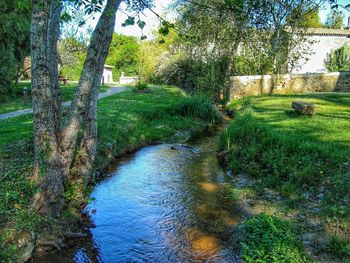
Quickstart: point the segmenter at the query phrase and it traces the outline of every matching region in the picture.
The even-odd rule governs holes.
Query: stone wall
[[[271,75],[245,76],[241,76],[231,77],[230,90],[230,100],[239,97],[260,95],[267,94],[303,93],[308,92],[350,92],[350,72],[339,73],[338,71],[333,73],[323,73],[301,74],[290,74],[273,76]]]
[[[135,76],[136,77],[129,77],[121,76],[119,82],[119,84],[127,85],[128,84],[135,84],[139,81],[139,77]]]

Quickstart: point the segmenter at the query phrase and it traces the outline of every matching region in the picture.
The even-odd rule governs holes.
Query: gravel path
[[[1,120],[14,117],[25,114],[28,114],[33,112],[33,110],[32,108],[28,108],[28,109],[19,110],[14,112],[11,112],[3,114],[0,115],[0,120]],[[126,90],[128,88],[124,87],[111,87],[110,89],[105,92],[99,94],[99,99],[105,98]],[[72,101],[67,101],[69,102],[63,102],[63,107],[67,107],[70,106],[71,102]]]

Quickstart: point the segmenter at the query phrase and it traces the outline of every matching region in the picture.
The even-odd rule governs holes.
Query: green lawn
[[[231,124],[221,137],[220,148],[225,155],[225,160],[228,166],[235,172],[243,172],[259,180],[259,190],[267,187],[275,189],[286,198],[291,206],[309,202],[308,195],[314,196],[321,206],[321,213],[316,214],[322,218],[323,225],[326,230],[324,235],[330,237],[331,243],[328,247],[330,253],[342,257],[350,256],[350,114],[350,94],[332,93],[318,93],[316,94],[282,95],[250,97],[238,100],[228,106],[235,111],[234,119]],[[305,101],[317,104],[316,116],[300,116],[291,107],[292,101]]]
[[[28,83],[20,83],[18,87],[18,88],[15,89],[14,94],[10,95],[0,95],[0,114],[21,110],[28,108],[31,108],[31,98],[30,93],[31,89],[31,85],[28,81]],[[72,100],[75,91],[76,85],[77,84],[68,84],[66,85],[62,85],[61,87],[62,93],[62,97],[63,101],[68,101]],[[27,87],[28,89],[29,99],[28,97],[29,102],[26,104],[24,104],[23,91],[23,87]],[[103,92],[107,91],[109,87],[107,86],[102,86],[100,90],[102,92]]]
[[[113,157],[142,146],[157,142],[180,141],[176,131],[199,131],[212,122],[207,116],[212,116],[215,122],[219,120],[215,107],[204,102],[203,111],[209,113],[205,116],[198,114],[200,105],[195,104],[196,99],[190,98],[180,89],[172,87],[151,87],[152,93],[148,94],[136,93],[130,90],[99,100],[98,121],[98,139],[97,156],[95,167],[102,167],[110,162]],[[40,218],[29,210],[28,206],[35,191],[34,185],[31,180],[33,156],[32,135],[32,114],[25,115],[0,121],[0,172],[0,228],[12,228],[30,230],[40,229]],[[0,259],[7,256],[1,254],[2,246],[0,236]],[[198,102],[203,102],[202,98],[198,98]]]
[[[239,100],[228,106],[237,110],[235,119],[230,127],[223,137],[221,148],[229,149],[232,154],[229,165],[236,170],[244,170],[250,174],[259,177],[263,176],[269,183],[278,185],[285,194],[300,189],[301,185],[317,188],[321,183],[331,187],[327,178],[343,173],[347,170],[346,163],[350,161],[350,94],[326,94],[281,95],[256,97]],[[299,116],[291,107],[291,103],[297,99],[317,104],[317,113],[314,117],[306,116]]]

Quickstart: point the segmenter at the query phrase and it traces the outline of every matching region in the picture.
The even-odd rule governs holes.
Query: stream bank
[[[31,254],[36,243],[49,248],[59,248],[64,245],[62,240],[55,238],[55,228],[59,232],[63,225],[64,232],[76,232],[79,228],[81,215],[79,210],[83,208],[72,205],[76,200],[75,187],[66,187],[65,197],[67,205],[64,215],[58,222],[45,220],[30,209],[31,200],[35,192],[35,185],[32,180],[33,149],[32,144],[32,115],[24,115],[7,120],[1,121],[0,127],[2,135],[0,146],[0,163],[3,170],[0,187],[0,242],[0,261],[11,262],[24,262]],[[217,121],[209,119],[207,114],[203,116],[197,116],[194,107],[200,108],[199,102],[204,100],[189,97],[180,89],[167,86],[157,87],[151,87],[152,94],[140,94],[127,91],[99,101],[98,135],[97,158],[95,164],[95,168],[100,176],[102,171],[115,156],[119,156],[126,152],[130,152],[143,146],[158,143],[182,141],[192,134],[202,131]],[[206,104],[203,112],[212,112],[211,116],[218,116],[214,107]],[[53,235],[40,238],[40,231],[47,230]],[[83,200],[86,204],[89,200]]]

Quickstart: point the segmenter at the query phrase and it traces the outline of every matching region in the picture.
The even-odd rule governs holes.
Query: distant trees
[[[84,43],[81,42],[71,35],[70,37],[62,39],[58,43],[59,65],[59,71],[60,75],[66,76],[70,80],[79,80],[80,75],[82,71],[87,52],[87,48]]]
[[[138,55],[140,48],[138,40],[134,37],[121,35],[114,33],[110,47],[108,56],[106,60],[106,63],[115,67],[114,70],[114,78],[117,79],[121,76],[121,72],[125,72],[126,75],[138,75]]]
[[[342,11],[336,10],[332,10],[328,16],[326,22],[325,26],[328,28],[339,29],[343,28],[343,15]]]
[[[335,50],[332,50],[327,56],[325,63],[327,70],[331,72],[348,71],[350,71],[350,47],[346,45],[345,45],[340,48]]]
[[[315,9],[313,10],[312,10],[308,13],[305,15],[304,19],[301,20],[300,27],[311,28],[322,28],[326,26],[320,21],[319,13],[319,9]]]
[[[215,100],[221,91],[226,93],[229,83],[229,79],[232,74],[264,74],[268,73],[276,75],[288,72],[297,66],[299,59],[309,53],[308,42],[305,33],[305,28],[312,26],[319,26],[318,11],[321,1],[287,0],[274,1],[266,0],[252,0],[184,1],[178,0],[179,20],[176,27],[181,37],[180,48],[169,53],[160,67],[162,73],[169,72],[168,80],[192,91],[209,92]]]
[[[25,56],[29,55],[29,39],[30,21],[31,5],[29,0],[2,0],[0,3],[0,62],[0,93],[7,92],[11,86],[11,82],[20,76]]]

